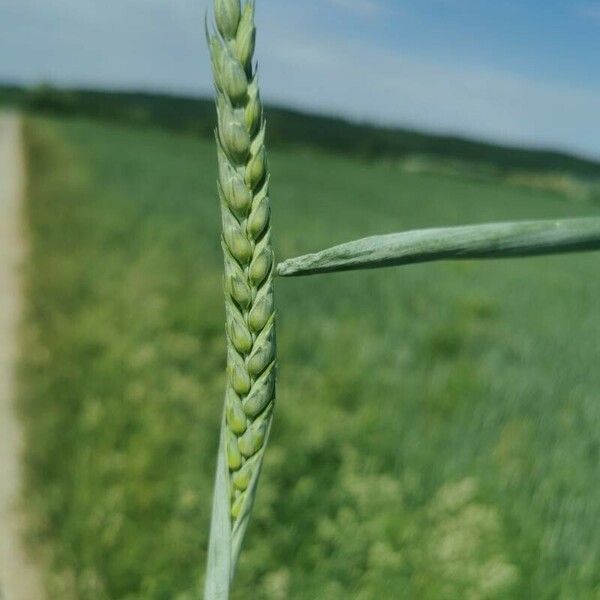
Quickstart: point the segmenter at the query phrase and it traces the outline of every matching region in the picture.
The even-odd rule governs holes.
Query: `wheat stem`
[[[216,480],[205,596],[207,600],[227,599],[251,511],[272,419],[276,384],[274,307],[273,292],[274,260],[271,246],[270,221],[269,178],[264,141],[265,124],[253,60],[255,33],[253,0],[241,5],[240,0],[215,0],[216,33],[208,34],[217,98],[218,127],[216,133],[219,171],[218,192],[221,205],[223,230],[222,241],[225,263],[225,286],[227,353],[227,384]]]

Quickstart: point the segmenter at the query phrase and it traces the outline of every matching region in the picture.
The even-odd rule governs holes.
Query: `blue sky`
[[[469,135],[504,142],[562,148],[600,158],[600,0],[281,0],[257,0],[259,33],[258,53],[264,97],[271,101],[373,121]],[[203,16],[209,0],[0,0],[0,80],[32,82],[47,79],[61,84],[143,88],[191,93],[210,93],[211,87],[203,36]]]

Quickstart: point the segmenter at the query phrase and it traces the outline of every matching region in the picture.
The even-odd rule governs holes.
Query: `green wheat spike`
[[[272,419],[276,383],[273,281],[275,264],[271,244],[270,223],[269,176],[264,142],[265,126],[256,73],[252,64],[255,42],[254,1],[242,3],[238,0],[215,0],[216,32],[208,36],[217,96],[218,125],[216,133],[219,172],[218,191],[222,212],[222,245],[224,254],[227,352],[227,385],[216,481],[205,595],[207,600],[227,598],[252,507]]]

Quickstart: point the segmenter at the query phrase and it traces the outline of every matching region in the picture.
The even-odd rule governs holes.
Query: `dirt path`
[[[21,312],[20,283],[18,269],[24,250],[21,227],[21,202],[23,195],[24,169],[22,151],[20,119],[15,113],[0,114],[0,600],[39,600],[43,598],[37,572],[25,555],[21,541],[22,524],[17,508],[19,500],[21,475],[20,464],[22,445],[20,426],[14,410],[17,327]]]

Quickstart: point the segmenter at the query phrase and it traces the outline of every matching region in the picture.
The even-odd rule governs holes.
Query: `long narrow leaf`
[[[340,245],[317,253],[290,259],[278,265],[277,272],[280,276],[297,276],[363,269],[369,269],[451,259],[493,259],[600,250],[600,217],[549,221],[526,221],[419,230],[367,238]]]

